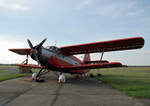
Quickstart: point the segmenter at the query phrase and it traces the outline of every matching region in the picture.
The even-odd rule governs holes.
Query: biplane
[[[16,53],[20,55],[26,55],[26,60],[21,64],[14,64],[21,67],[38,68],[40,69],[36,77],[36,81],[38,81],[45,72],[44,70],[47,70],[48,73],[50,70],[67,73],[74,74],[84,74],[90,71],[90,69],[107,68],[116,67],[120,67],[123,65],[119,62],[110,62],[106,60],[103,60],[103,58],[104,52],[119,51],[127,50],[136,49],[142,48],[144,45],[144,39],[141,37],[134,37],[130,38],[121,39],[106,41],[90,43],[76,45],[66,46],[61,47],[51,46],[43,47],[44,42],[48,39],[46,37],[42,42],[35,46],[34,47],[29,39],[27,39],[27,43],[28,42],[30,48],[20,48],[8,49],[11,51]],[[91,60],[90,55],[90,53],[101,53],[99,60]],[[38,65],[34,65],[28,64],[28,60],[29,54],[33,60],[37,61]],[[74,55],[78,55],[79,54],[84,54],[84,58],[82,61]]]

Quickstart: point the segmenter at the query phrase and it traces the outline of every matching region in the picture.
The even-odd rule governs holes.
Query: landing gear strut
[[[33,74],[32,79],[36,81],[37,82],[44,82],[44,81],[41,76],[44,74],[48,73],[50,71],[45,69],[45,71],[43,67],[37,74],[35,73]]]
[[[35,80],[37,82],[44,82],[43,78],[42,80],[41,77],[41,73],[43,69],[43,67],[38,73]]]
[[[103,75],[99,73],[98,72],[97,76],[100,77]]]

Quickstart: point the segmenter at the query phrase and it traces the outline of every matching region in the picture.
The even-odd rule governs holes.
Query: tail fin
[[[88,53],[89,54],[85,54],[83,61],[83,63],[86,63],[87,61],[91,61],[90,54]]]

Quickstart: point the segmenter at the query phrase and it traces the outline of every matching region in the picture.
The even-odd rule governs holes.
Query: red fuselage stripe
[[[48,63],[57,68],[63,68],[67,66],[74,66],[76,65],[72,65],[72,64],[62,60],[53,56],[51,56],[48,62]],[[77,74],[81,74],[89,72],[89,70],[70,70],[72,71],[69,71]],[[75,58],[75,61],[72,57],[71,60],[72,58],[75,62],[76,60]],[[80,60],[77,61],[78,63],[79,61]],[[80,61],[80,62],[81,62],[82,61]]]

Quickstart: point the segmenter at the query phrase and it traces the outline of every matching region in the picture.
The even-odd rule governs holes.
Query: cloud
[[[132,7],[134,7],[136,3],[134,1],[130,2],[126,1],[122,1],[118,2],[112,2],[108,3],[110,2],[102,3],[102,4],[99,8],[99,12],[100,10],[99,14],[102,16],[110,16],[115,17],[122,16],[132,9],[134,8]]]
[[[117,2],[106,3],[102,3],[102,4],[99,8],[99,12],[100,10],[99,14],[102,16],[107,16],[116,17],[127,16],[131,17],[132,16],[139,16],[145,13],[146,11],[147,13],[150,7],[148,7],[146,6],[141,8],[140,6],[141,6],[140,2],[136,1],[120,1],[122,2],[119,2],[115,3]]]
[[[147,10],[146,6],[145,8],[140,8],[139,5],[141,5],[139,1],[132,0],[134,1],[126,0],[127,1],[122,0],[118,2],[112,0],[108,1],[96,0],[82,0],[82,3],[81,1],[79,5],[78,3],[78,8],[79,10],[84,8],[88,9],[88,10],[86,10],[89,11],[89,10],[90,9],[92,9],[93,12],[96,13],[101,16],[117,17],[124,16],[136,16],[140,15],[145,12],[146,8]],[[93,8],[90,8],[90,7],[91,7]]]
[[[117,2],[117,3],[113,1],[112,3],[112,1],[108,2],[109,1],[95,0],[83,0],[83,2],[81,2],[78,6],[78,8],[79,10],[83,8],[88,8],[92,6],[92,8],[91,8],[94,13],[95,11],[98,15],[103,16],[114,16],[112,17],[120,15],[120,14],[124,8],[125,9],[132,7],[134,4],[135,3],[130,3],[130,4],[122,2]]]
[[[144,14],[144,9],[141,10],[130,12],[127,13],[126,16],[137,16],[142,14],[143,12]]]
[[[12,1],[11,3],[9,0],[9,2],[6,0],[0,0],[0,8],[3,8],[13,10],[21,10],[26,11],[24,10],[29,10],[30,8],[25,5],[22,4],[17,2]]]
[[[22,42],[18,39],[15,39],[11,37],[7,37],[3,35],[3,38],[0,34],[0,43],[1,47],[0,50],[1,50],[0,55],[1,56],[0,59],[0,63],[7,64],[11,64],[20,63],[24,60],[25,60],[26,57],[24,56],[19,55],[15,53],[9,51],[8,49],[13,48],[27,48],[27,46],[26,42]],[[35,62],[30,59],[30,63],[35,63]]]
[[[102,16],[119,16],[117,15],[121,12],[117,10],[120,8],[116,5],[110,4],[111,5],[107,5],[100,7],[100,12],[98,13]]]
[[[77,8],[80,9],[90,6],[95,0],[82,0],[84,1],[80,3]]]
[[[124,65],[150,65],[150,57],[149,53],[150,55],[150,50],[146,50],[138,49],[137,50],[133,50],[121,51],[108,52],[104,53],[103,59],[106,60],[108,60],[110,62],[120,62]],[[95,53],[91,55],[93,61],[94,60],[99,60],[101,55],[100,53]]]

